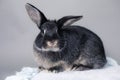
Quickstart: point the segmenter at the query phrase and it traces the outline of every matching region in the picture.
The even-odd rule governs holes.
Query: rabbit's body
[[[37,43],[36,43],[38,39],[36,39],[34,46],[35,56],[35,58],[40,67],[42,67],[48,69],[52,68],[53,67],[58,67],[58,66],[63,69],[59,69],[62,70],[71,70],[75,67],[77,69],[82,70],[86,69],[99,68],[103,67],[106,62],[105,54],[103,46],[101,41],[99,37],[92,32],[82,27],[78,26],[69,26],[69,28],[64,29],[61,35],[62,35],[61,38],[65,40],[65,48],[61,50],[56,52],[48,51],[43,51],[39,50],[38,46],[36,46],[35,47],[35,43],[37,45]],[[82,67],[77,67],[80,66]],[[41,38],[42,40],[42,37]]]
[[[74,70],[81,70],[94,69],[101,68],[105,65],[106,61],[106,58],[104,49],[103,44],[100,38],[95,34],[91,31],[83,27],[79,26],[70,26],[70,24],[80,19],[82,17],[80,16],[67,16],[62,18],[57,21],[53,21],[47,20],[41,11],[40,11],[32,5],[27,3],[26,8],[31,19],[36,23],[38,27],[41,31],[39,35],[37,37],[34,43],[34,51],[35,59],[38,64],[40,69],[44,69],[52,71],[56,70],[57,71]],[[35,13],[32,12],[34,11]]]

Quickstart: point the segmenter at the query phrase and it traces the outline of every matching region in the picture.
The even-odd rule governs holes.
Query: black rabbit
[[[71,24],[78,20],[82,18],[82,16],[66,16],[58,20],[48,20],[44,15],[42,12],[32,5],[28,3],[26,5],[26,9],[32,21],[37,24],[37,26],[40,30],[40,32],[35,40],[34,45],[33,44],[35,59],[38,64],[40,69],[43,69],[51,71],[57,71],[57,72],[69,70],[81,70],[96,69],[101,68],[107,63],[104,49],[103,44],[101,40],[96,34],[89,30],[83,27],[79,26],[71,26]]]

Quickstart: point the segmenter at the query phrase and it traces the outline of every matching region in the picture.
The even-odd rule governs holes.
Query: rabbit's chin
[[[35,43],[33,46],[35,46],[33,47],[39,51],[48,51],[59,52],[61,49],[58,47],[48,48],[40,47],[42,48],[38,47]]]
[[[59,52],[61,50],[58,48],[41,48],[43,52],[44,51],[48,51]]]

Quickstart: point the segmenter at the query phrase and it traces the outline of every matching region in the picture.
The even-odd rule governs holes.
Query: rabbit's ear
[[[25,5],[25,7],[29,16],[33,22],[37,24],[37,26],[39,26],[45,22],[47,21],[47,20],[43,13],[38,9],[32,5],[28,3]]]
[[[60,27],[64,26],[68,26],[77,21],[81,19],[83,16],[66,16],[62,18],[57,21],[57,22]]]

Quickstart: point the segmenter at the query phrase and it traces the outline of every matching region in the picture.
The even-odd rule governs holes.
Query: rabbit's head
[[[37,26],[40,30],[40,34],[38,35],[41,35],[43,37],[42,42],[41,50],[42,48],[42,50],[51,51],[49,50],[54,51],[58,51],[64,47],[65,43],[63,39],[61,39],[61,35],[64,35],[61,33],[63,29],[71,24],[76,21],[82,18],[82,16],[66,16],[58,20],[48,20],[41,11],[32,5],[28,3],[27,3],[25,7],[26,7],[27,12],[31,19]],[[36,46],[40,48],[39,44],[38,46],[37,44]]]

